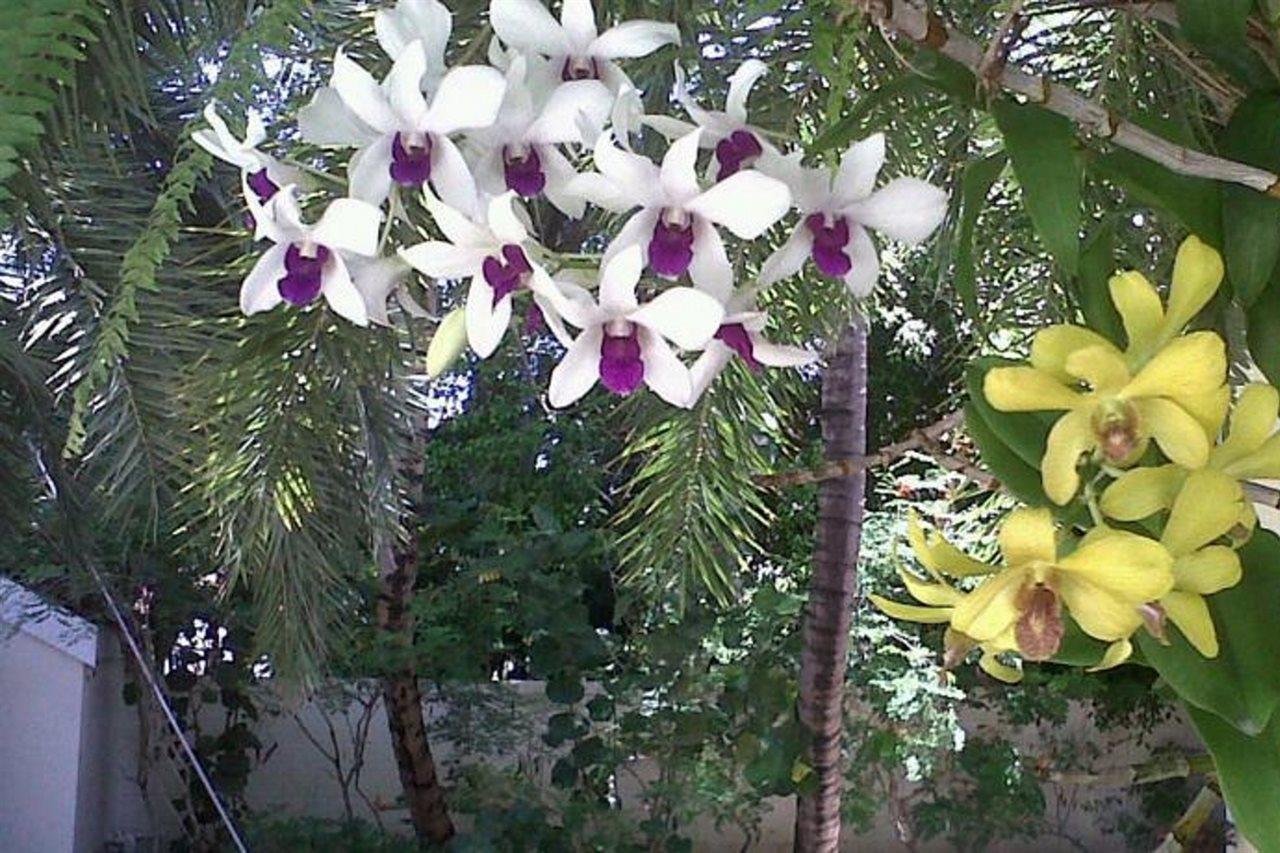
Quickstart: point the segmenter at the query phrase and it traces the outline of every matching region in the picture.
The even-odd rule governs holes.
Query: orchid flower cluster
[[[467,281],[463,323],[442,321],[440,329],[465,328],[466,343],[482,359],[498,350],[520,301],[532,328],[547,327],[566,350],[551,378],[548,400],[556,407],[571,405],[598,383],[619,396],[645,385],[670,404],[690,407],[734,357],[750,368],[807,365],[815,354],[767,340],[768,317],[755,306],[761,289],[799,272],[811,258],[819,275],[844,281],[854,296],[867,297],[878,277],[879,261],[867,228],[910,244],[924,240],[944,218],[947,202],[944,192],[912,177],[875,188],[886,150],[880,134],[850,147],[836,171],[802,165],[802,152],[783,153],[770,132],[750,122],[746,101],[767,67],[750,59],[732,76],[723,112],[697,104],[679,67],[674,98],[691,121],[645,114],[638,90],[621,64],[681,42],[674,24],[631,20],[600,31],[590,0],[563,0],[558,21],[539,0],[492,0],[488,18],[495,36],[483,64],[448,66],[452,16],[440,0],[402,0],[374,16],[377,41],[392,65],[381,81],[343,49],[335,55],[331,79],[298,115],[301,137],[315,146],[349,150],[345,197],[333,201],[311,225],[302,216],[303,172],[259,150],[268,134],[251,115],[245,140],[234,138],[212,104],[193,141],[238,169],[256,239],[271,242],[243,283],[240,304],[245,315],[323,300],[334,313],[357,325],[388,322],[388,300],[393,292],[408,315],[426,315],[405,289],[412,270],[438,281]],[[583,282],[563,255],[541,244],[528,206],[544,201],[569,219],[580,219],[590,205],[628,217]],[[743,283],[725,245],[724,231],[745,242],[760,239],[794,209],[800,213],[794,233],[766,262],[753,283]],[[391,247],[389,222],[399,219],[426,235],[428,223],[411,220],[414,207],[428,211],[435,236],[415,245]],[[669,143],[661,163],[636,153],[636,137],[653,130]]]
[[[1048,660],[1060,653],[1066,629],[1064,608],[1085,634],[1109,644],[1095,668],[1115,666],[1131,657],[1133,635],[1143,629],[1164,644],[1169,621],[1203,657],[1216,658],[1220,645],[1206,597],[1240,583],[1243,569],[1236,551],[1251,535],[1257,521],[1241,481],[1280,477],[1279,393],[1268,384],[1248,384],[1232,405],[1224,340],[1214,331],[1187,331],[1187,327],[1215,294],[1225,275],[1220,255],[1193,236],[1179,247],[1166,304],[1146,277],[1132,270],[1112,277],[1108,287],[1128,339],[1124,350],[1092,329],[1071,325],[1050,326],[1034,335],[1028,364],[992,368],[985,376],[983,394],[993,408],[1007,412],[1063,412],[1049,432],[1040,468],[1044,493],[1058,507],[1083,502],[1094,523],[1078,540],[1056,529],[1050,509],[1019,509],[1007,517],[999,533],[1001,566],[973,560],[940,537],[929,538],[913,516],[909,530],[912,547],[928,578],[901,573],[918,606],[872,597],[883,611],[897,618],[946,624],[946,659],[955,664],[978,648],[981,668],[1000,680],[1017,681],[1021,670],[1000,659]]]

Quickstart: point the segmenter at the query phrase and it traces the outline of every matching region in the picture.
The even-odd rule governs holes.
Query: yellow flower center
[[[1020,614],[1014,629],[1014,634],[1019,650],[1025,659],[1035,661],[1050,660],[1059,650],[1065,629],[1061,616],[1061,604],[1057,593],[1049,586],[1040,581],[1023,587],[1019,594],[1017,605]]]

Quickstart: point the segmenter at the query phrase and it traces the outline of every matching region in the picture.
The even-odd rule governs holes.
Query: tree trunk
[[[418,676],[411,664],[383,676],[382,691],[394,751],[404,795],[419,843],[442,843],[452,837],[454,832],[428,739]],[[377,622],[379,630],[388,634],[398,643],[408,646],[413,642],[413,624],[410,605],[414,594],[418,560],[415,531],[410,528],[409,543],[384,546],[380,551],[381,577],[377,608]]]
[[[864,507],[865,472],[859,471],[851,475],[822,482],[819,491],[819,512],[813,568],[805,614],[798,715],[811,734],[808,760],[818,783],[815,792],[798,798],[794,848],[805,853],[837,851],[839,847],[842,781],[841,742],[844,683]],[[821,414],[826,459],[835,460],[864,455],[866,443],[867,340],[866,321],[858,316],[844,333],[824,375]]]

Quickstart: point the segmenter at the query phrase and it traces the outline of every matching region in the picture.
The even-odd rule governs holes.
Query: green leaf
[[[1260,853],[1275,853],[1280,850],[1280,795],[1280,715],[1274,716],[1265,730],[1257,736],[1251,737],[1243,734],[1220,718],[1188,704],[1187,709],[1195,727],[1214,758],[1219,784],[1237,827]]]
[[[1247,311],[1247,340],[1250,353],[1254,361],[1272,384],[1280,385],[1280,275],[1275,275],[1268,286]]]
[[[547,698],[552,702],[559,704],[574,704],[584,697],[584,687],[581,679],[575,676],[562,674],[554,677],[547,681],[545,691]]]
[[[1178,22],[1183,35],[1202,52],[1238,80],[1251,89],[1267,90],[1276,89],[1277,79],[1264,62],[1252,49],[1246,37],[1248,18],[1253,9],[1253,0],[1177,0]]]
[[[975,318],[979,316],[974,265],[973,238],[977,219],[985,205],[988,194],[1003,170],[1008,158],[1004,152],[998,152],[985,158],[969,163],[965,168],[961,183],[962,210],[959,220],[956,240],[954,285],[960,297],[966,313]]]
[[[443,374],[461,355],[465,349],[467,340],[464,311],[458,308],[446,315],[431,338],[426,357],[426,369],[428,378],[435,378]]]
[[[1121,347],[1125,341],[1122,323],[1110,296],[1109,281],[1115,272],[1115,219],[1107,218],[1086,241],[1081,258],[1080,272],[1073,282],[1073,291],[1087,326],[1101,334]]]
[[[1036,231],[1045,247],[1069,275],[1078,272],[1082,214],[1081,199],[1083,163],[1073,124],[1067,119],[1036,106],[999,101],[992,105],[992,111],[1002,134],[1022,191],[1024,202]]]
[[[1167,647],[1144,633],[1138,635],[1138,645],[1150,663],[1185,702],[1219,716],[1245,734],[1256,735],[1266,727],[1280,701],[1280,667],[1275,666],[1275,619],[1280,610],[1280,539],[1268,531],[1259,531],[1239,552],[1244,568],[1243,580],[1237,586],[1208,597],[1208,603],[1220,644],[1219,656],[1207,660],[1189,644],[1176,628],[1170,625]]]
[[[1120,186],[1136,202],[1173,215],[1181,225],[1211,245],[1222,246],[1222,192],[1218,182],[1180,175],[1147,158],[1123,149],[1114,148],[1091,158],[1091,170]],[[1169,132],[1160,129],[1161,134],[1171,139]],[[1142,120],[1141,125],[1153,124]]]
[[[1224,255],[1228,277],[1237,299],[1246,308],[1254,303],[1270,281],[1280,259],[1280,200],[1238,185],[1228,185],[1223,192]],[[1258,95],[1245,100],[1236,110],[1223,137],[1224,153],[1231,158],[1274,171],[1280,170],[1280,95]]]
[[[1043,492],[1039,471],[1025,462],[999,438],[971,401],[965,408],[965,429],[976,443],[983,463],[1012,494],[1028,504],[1046,504],[1047,499]]]
[[[1038,469],[1045,450],[1048,433],[1057,416],[1053,414],[1001,412],[993,408],[987,401],[983,392],[983,384],[986,373],[994,367],[1013,366],[1021,363],[999,358],[981,358],[972,363],[966,373],[966,380],[969,397],[969,404],[994,432],[998,439],[1017,455],[1025,465]]]
[[[926,83],[961,104],[974,107],[977,103],[977,80],[967,67],[935,51],[922,48],[913,55],[912,68]]]

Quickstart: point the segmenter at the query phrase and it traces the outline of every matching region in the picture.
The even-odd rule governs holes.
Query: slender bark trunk
[[[864,507],[865,472],[860,470],[850,475],[821,482],[819,493],[819,514],[812,574],[805,614],[798,715],[811,734],[808,760],[818,783],[815,792],[798,798],[794,848],[805,853],[826,853],[839,849],[842,779],[841,742],[844,683]],[[865,320],[858,316],[844,333],[823,378],[821,415],[826,459],[835,460],[866,454],[867,336]]]
[[[416,835],[420,843],[442,843],[453,836],[454,831],[428,739],[418,675],[410,665],[387,674],[382,681],[382,692],[394,751],[404,795]],[[399,644],[410,645],[414,637],[411,607],[417,572],[418,554],[415,531],[410,530],[410,543],[382,547],[380,555],[381,577],[377,608],[377,622],[379,630],[388,634]]]

